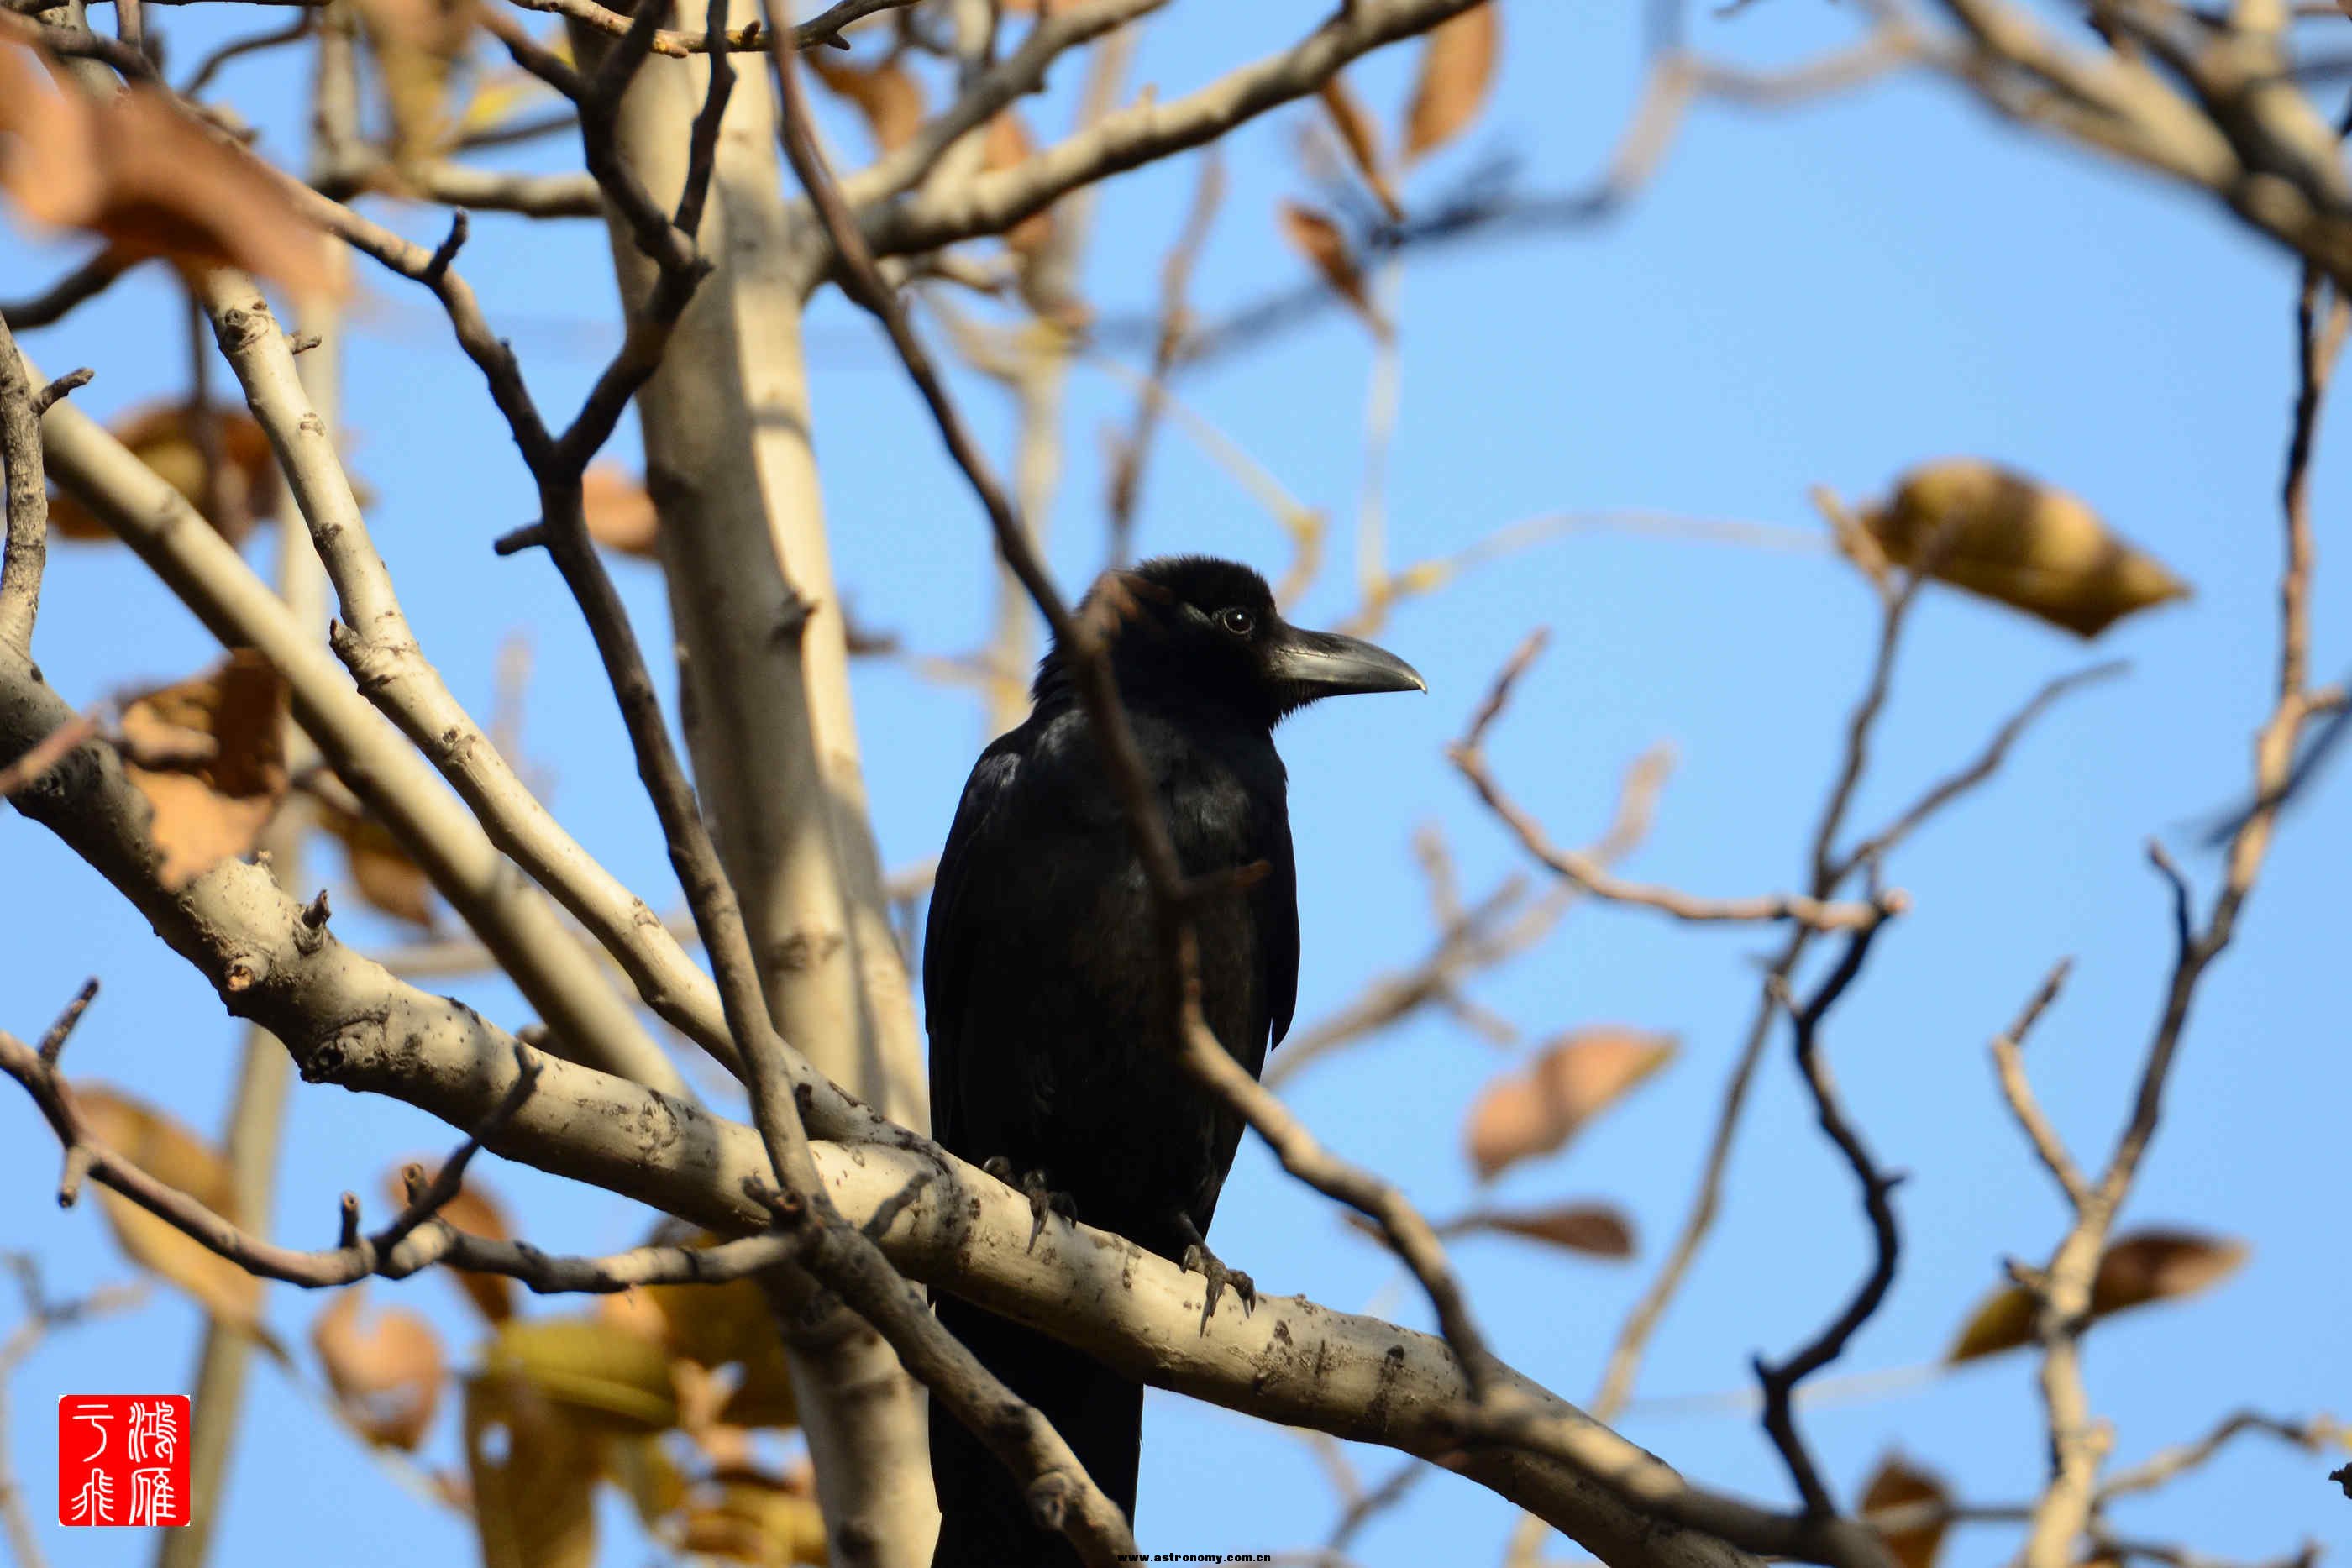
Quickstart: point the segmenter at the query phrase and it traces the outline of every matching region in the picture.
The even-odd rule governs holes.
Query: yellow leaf
[[[1909,1465],[1899,1454],[1890,1454],[1883,1459],[1865,1486],[1859,1511],[1864,1516],[1920,1503],[1949,1504],[1949,1492],[1939,1478]],[[1931,1568],[1948,1527],[1948,1521],[1939,1521],[1909,1528],[1879,1531],[1885,1545],[1902,1568]]]
[[[824,1521],[816,1501],[804,1483],[753,1472],[725,1475],[717,1484],[714,1496],[698,1500],[688,1516],[683,1544],[688,1551],[753,1563],[825,1563],[827,1560]]]
[[[346,1417],[372,1441],[413,1452],[428,1428],[437,1406],[446,1364],[438,1338],[420,1316],[397,1307],[378,1312],[372,1327],[362,1328],[360,1315],[364,1281],[341,1290],[313,1322],[312,1343]]]
[[[598,1318],[511,1319],[500,1326],[486,1353],[486,1372],[520,1377],[541,1395],[587,1419],[627,1430],[653,1433],[677,1424],[678,1402],[666,1351],[618,1325]]]
[[[658,1531],[663,1521],[686,1505],[688,1479],[656,1435],[612,1437],[605,1451],[605,1463],[614,1479],[629,1497],[642,1522],[649,1531]]]
[[[75,1100],[97,1140],[153,1177],[189,1195],[234,1224],[239,1220],[232,1172],[224,1155],[184,1124],[162,1111],[107,1087],[85,1083],[74,1090]],[[109,1187],[97,1188],[100,1207],[121,1250],[135,1263],[185,1292],[216,1319],[257,1333],[261,1281],[176,1228]]]
[[[1391,220],[1402,221],[1403,214],[1395,189],[1385,169],[1380,148],[1377,128],[1367,111],[1338,75],[1332,76],[1318,90],[1318,97],[1334,129],[1361,178]]]
[[[464,1418],[467,1456],[483,1568],[589,1568],[595,1559],[594,1492],[606,1435],[544,1395],[524,1377],[488,1373],[467,1380]]]
[[[1489,0],[1432,28],[1422,49],[1420,68],[1408,108],[1402,141],[1402,157],[1409,163],[1456,137],[1475,119],[1488,96],[1499,51],[1498,5]]]
[[[283,752],[284,687],[274,668],[255,651],[240,648],[200,677],[148,692],[125,704],[120,723],[125,774],[152,807],[149,835],[160,853],[157,880],[174,892],[222,861],[251,853],[279,806],[289,784]]]
[[[2017,473],[1975,459],[1949,459],[1923,465],[1906,476],[1885,505],[1864,515],[1862,522],[1894,562],[1924,567],[1931,576],[2089,638],[2126,614],[2189,594],[2189,589],[2160,562],[2114,535],[2084,501]]]
[[[2196,1293],[2233,1273],[2243,1262],[2249,1250],[2242,1241],[2170,1228],[2150,1228],[2115,1239],[2102,1258],[2093,1281],[2090,1313],[2094,1321],[2138,1306]],[[2034,1306],[2030,1294],[2019,1286],[1999,1289],[1978,1305],[1946,1359],[1955,1364],[2001,1352],[2034,1342]]]
[[[737,1384],[711,1417],[725,1425],[747,1427],[791,1427],[798,1421],[793,1392],[772,1310],[764,1293],[753,1281],[742,1280],[716,1284],[661,1284],[641,1287],[605,1300],[600,1316],[660,1345],[671,1355],[714,1372],[730,1367],[740,1368]],[[690,1244],[706,1247],[717,1239],[705,1233]]]
[[[346,280],[330,261],[323,231],[303,215],[258,159],[178,107],[166,93],[139,84],[101,99],[76,90],[50,92],[26,49],[0,42],[0,185],[36,223],[99,234],[125,255],[163,256],[185,268],[229,265],[271,278],[299,296],[340,297]]]
[[[1664,1065],[1675,1053],[1674,1039],[1610,1026],[1570,1032],[1549,1043],[1527,1071],[1507,1074],[1489,1084],[1473,1105],[1466,1129],[1466,1148],[1481,1179],[1490,1179],[1517,1160],[1560,1148],[1581,1126]]]
[[[546,90],[541,79],[519,68],[492,73],[477,81],[453,127],[457,136],[464,137],[498,129],[525,106],[544,97]]]

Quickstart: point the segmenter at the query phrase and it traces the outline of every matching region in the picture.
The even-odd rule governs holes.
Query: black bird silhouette
[[[1024,1187],[1041,1227],[1058,1209],[1204,1274],[1210,1312],[1223,1288],[1254,1301],[1248,1277],[1223,1270],[1204,1241],[1243,1125],[1185,1077],[1175,1049],[1176,999],[1162,963],[1145,874],[1062,650],[1042,660],[1029,718],[983,750],[968,781],[940,862],[927,924],[924,977],[934,1136],[950,1150]],[[1258,573],[1229,560],[1177,556],[1105,576],[1080,611],[1108,626],[1115,680],[1186,876],[1266,868],[1195,911],[1203,1014],[1221,1043],[1255,1075],[1291,1022],[1300,950],[1285,768],[1271,733],[1287,713],[1327,695],[1427,688],[1399,658],[1358,639],[1288,626]],[[1055,1424],[1097,1485],[1132,1517],[1139,1453],[1142,1387],[1075,1349],[941,1293],[938,1316],[995,1375]],[[1039,1527],[1005,1467],[936,1402],[930,1416],[931,1462],[943,1517],[933,1568],[1022,1568],[1077,1563],[1066,1540]]]

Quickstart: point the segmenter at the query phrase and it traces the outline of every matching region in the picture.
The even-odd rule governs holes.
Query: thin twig
[[[1489,810],[1509,830],[1530,855],[1588,894],[1603,901],[1654,908],[1686,922],[1791,923],[1816,931],[1868,930],[1907,907],[1907,897],[1898,890],[1884,892],[1866,903],[1842,903],[1808,895],[1773,894],[1744,899],[1706,899],[1664,887],[1631,883],[1616,876],[1591,856],[1553,844],[1539,823],[1505,794],[1487,763],[1484,737],[1507,704],[1517,684],[1544,645],[1545,634],[1539,632],[1524,642],[1499,674],[1462,740],[1448,747],[1447,755]]]
[[[1858,977],[1881,925],[1871,925],[1852,934],[1834,968],[1811,999],[1800,1007],[1790,1004],[1784,988],[1781,998],[1790,1010],[1795,1055],[1823,1133],[1846,1159],[1859,1186],[1874,1244],[1873,1265],[1843,1309],[1818,1335],[1776,1366],[1758,1358],[1756,1369],[1764,1395],[1763,1424],[1796,1482],[1809,1514],[1833,1513],[1834,1505],[1795,1424],[1794,1396],[1804,1378],[1833,1362],[1881,1304],[1893,1281],[1900,1253],[1900,1235],[1889,1197],[1899,1178],[1882,1170],[1874,1162],[1844,1109],[1818,1040],[1822,1020]]]
[[[2042,1113],[2033,1094],[2023,1066],[2021,1047],[2026,1035],[2058,994],[2073,965],[2071,958],[2059,960],[2011,1027],[1993,1040],[1990,1048],[2004,1100],[2028,1136],[2039,1158],[2059,1186],[2071,1208],[2079,1211],[2087,1193],[2084,1181],[2060,1137]]]

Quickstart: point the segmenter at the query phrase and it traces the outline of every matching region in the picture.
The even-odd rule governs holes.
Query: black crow
[[[982,751],[965,789],[937,871],[923,955],[933,1134],[945,1147],[1024,1186],[1041,1226],[1055,1208],[1203,1273],[1210,1312],[1222,1287],[1253,1300],[1247,1277],[1223,1270],[1204,1241],[1243,1125],[1185,1075],[1175,1045],[1176,1004],[1159,946],[1145,874],[1062,649],[1041,661],[1030,717]],[[1080,610],[1107,628],[1117,685],[1186,875],[1265,869],[1195,911],[1203,1014],[1221,1043],[1255,1075],[1291,1022],[1300,951],[1285,768],[1271,735],[1284,716],[1325,695],[1427,688],[1411,666],[1370,643],[1287,625],[1257,572],[1228,560],[1179,556],[1106,576]],[[1143,1388],[1077,1351],[940,1292],[938,1316],[994,1374],[1054,1423],[1100,1489],[1133,1516]],[[943,1517],[933,1568],[1026,1568],[1077,1563],[1065,1539],[1039,1528],[1006,1468],[935,1402],[930,1416],[931,1460]]]

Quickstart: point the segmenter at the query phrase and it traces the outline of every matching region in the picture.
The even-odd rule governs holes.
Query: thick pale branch
[[[341,774],[407,847],[569,1050],[640,1081],[678,1086],[676,1071],[550,904],[497,851],[470,815],[447,794],[423,758],[362,700],[323,647],[292,621],[284,604],[181,494],[89,418],[63,404],[44,417],[44,442],[51,473],[120,535],[226,646],[255,646],[287,677],[297,717]]]
[[[712,981],[647,905],[594,860],[530,791],[487,734],[457,701],[418,645],[332,443],[311,419],[292,353],[258,291],[243,277],[215,272],[205,283],[205,308],[257,420],[272,441],[297,505],[337,591],[342,615],[331,641],[364,695],[391,718],[466,801],[492,841],[554,896],[622,966],[646,1004],[725,1063],[736,1061],[733,1044]]]

